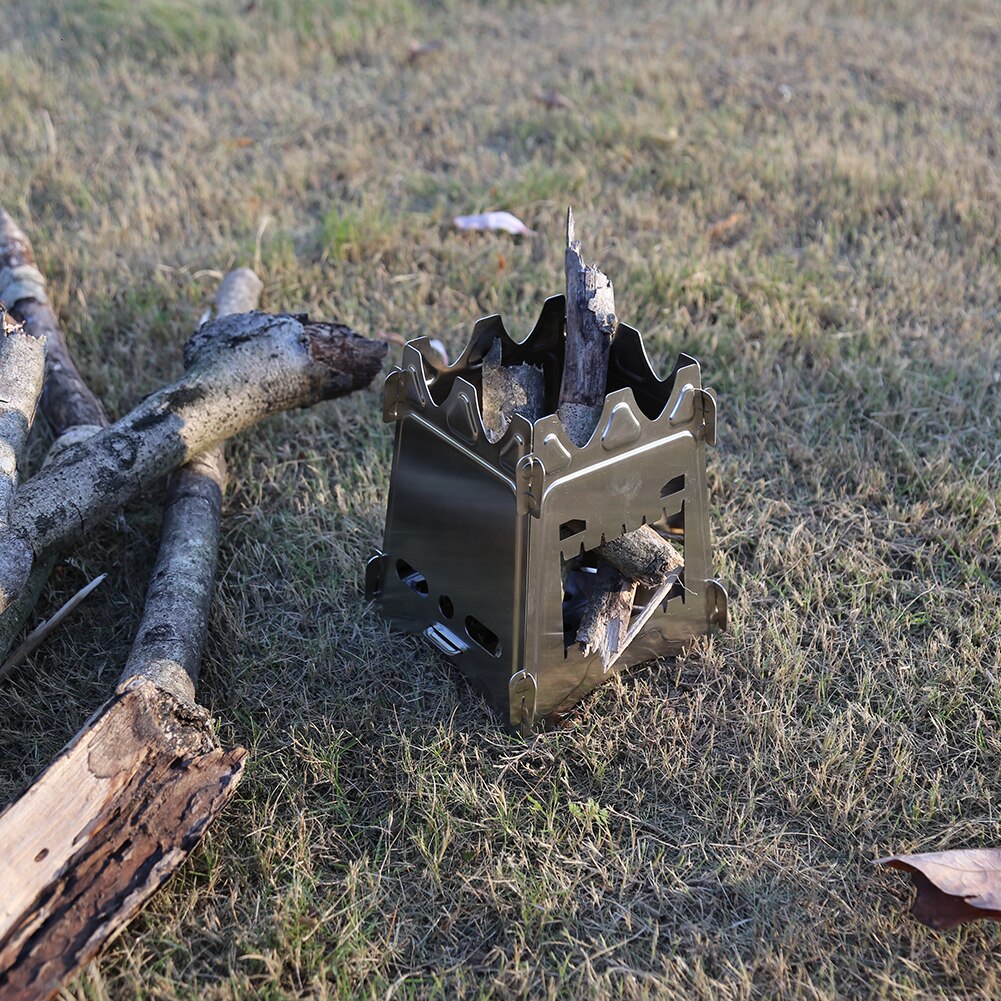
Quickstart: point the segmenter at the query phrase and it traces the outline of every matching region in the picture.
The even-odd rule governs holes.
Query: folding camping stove
[[[583,448],[573,445],[555,414],[563,368],[565,298],[548,298],[533,332],[520,344],[511,339],[498,315],[477,321],[467,348],[453,365],[446,365],[426,337],[406,344],[401,365],[390,374],[385,385],[384,418],[396,424],[394,456],[383,549],[368,563],[367,592],[396,629],[423,634],[447,655],[514,727],[529,732],[537,722],[572,705],[617,670],[652,659],[678,654],[694,637],[726,628],[726,591],[712,576],[705,447],[716,441],[716,398],[702,386],[699,362],[683,353],[666,380],[653,373],[638,330],[621,323],[612,342],[605,402],[597,430]],[[587,598],[591,549],[647,523],[684,552],[682,577],[607,673],[598,653],[584,657],[574,637]],[[517,414],[499,443],[489,442],[480,415],[481,363],[497,337],[502,341],[502,365],[535,364],[543,368],[548,416],[533,423]],[[641,614],[653,591],[639,588],[632,616]],[[582,556],[581,565],[564,579],[564,561]]]

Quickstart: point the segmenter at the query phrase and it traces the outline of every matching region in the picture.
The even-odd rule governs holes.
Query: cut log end
[[[388,344],[382,341],[367,339],[342,323],[307,322],[304,327],[312,360],[328,370],[328,396],[338,396],[364,388],[371,383],[382,368],[388,349]]]
[[[217,317],[248,312],[257,308],[264,283],[252,269],[244,267],[229,271],[220,283],[215,296],[211,315]]]

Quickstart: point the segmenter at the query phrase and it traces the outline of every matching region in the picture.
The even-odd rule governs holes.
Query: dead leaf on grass
[[[444,44],[442,40],[435,40],[424,42],[413,40],[408,47],[407,62],[412,64],[425,57],[441,50]]]
[[[734,212],[725,218],[714,223],[708,230],[708,237],[711,243],[728,245],[734,242],[741,234],[742,229],[747,217],[743,212]]]
[[[516,235],[533,235],[534,231],[529,228],[519,219],[511,213],[506,211],[495,211],[481,214],[465,216],[459,216],[454,219],[455,226],[462,230],[503,231]]]
[[[572,110],[575,104],[565,95],[557,91],[548,91],[535,96],[535,100],[552,110],[560,109],[565,110]]]
[[[875,864],[901,869],[910,873],[917,892],[911,911],[917,920],[937,930],[944,930],[976,920],[987,919],[1001,921],[1001,849],[972,849],[897,856],[880,859]]]

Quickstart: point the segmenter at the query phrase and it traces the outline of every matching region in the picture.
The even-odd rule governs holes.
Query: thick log
[[[143,615],[119,684],[124,685],[137,676],[144,676],[182,700],[194,701],[208,624],[217,563],[222,501],[226,478],[224,447],[221,443],[191,460],[173,475],[166,505],[159,552],[145,599]],[[213,310],[208,315],[223,316],[249,312],[258,306],[263,283],[251,269],[241,268],[226,274],[217,291]]]
[[[612,283],[598,268],[584,263],[581,254],[581,244],[576,238],[573,211],[568,208],[565,262],[566,282],[566,345],[558,413],[568,436],[578,447],[586,444],[595,430],[604,402],[610,346],[617,326]]]
[[[105,941],[123,927],[191,852],[210,823],[233,794],[244,767],[245,750],[222,751],[217,744],[208,712],[181,700],[141,678],[106,703],[33,785],[0,815],[0,988],[3,1001],[32,1001],[53,997],[61,982],[90,960]]]
[[[66,451],[19,489],[11,517],[11,530],[29,543],[37,560],[62,548],[124,504],[145,485],[211,447],[271,414],[333,398],[367,386],[381,368],[387,345],[365,339],[342,324],[309,321],[299,317],[255,312],[214,320],[202,326],[189,341],[184,353],[188,371],[179,381],[151,395],[119,422]]]

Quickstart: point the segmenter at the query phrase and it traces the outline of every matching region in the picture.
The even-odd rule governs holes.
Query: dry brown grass
[[[364,560],[380,536],[390,451],[376,393],[272,421],[233,445],[220,587],[206,664],[204,696],[222,722],[222,739],[250,747],[249,771],[235,802],[179,877],[66,993],[75,998],[997,997],[997,925],[934,935],[907,918],[904,880],[872,870],[869,860],[892,851],[1001,844],[998,815],[1001,431],[1000,26],[989,0],[657,4],[471,4],[409,0],[67,0],[58,6],[11,0],[0,50],[0,199],[30,228],[83,368],[115,414],[179,369],[179,349],[220,269],[260,259],[268,305],[336,315],[364,330],[437,335],[457,349],[475,317],[498,310],[524,331],[544,294],[560,289],[562,211],[573,200],[587,245],[614,280],[622,316],[645,331],[664,367],[680,349],[696,354],[721,395],[721,447],[710,457],[718,561],[731,592],[732,632],[677,661],[639,669],[590,698],[560,731],[525,743],[502,733],[481,702],[421,641],[390,636],[357,595]],[[106,695],[125,657],[154,553],[159,493],[142,499],[58,569],[46,608],[102,569],[112,574],[88,609],[1,692],[0,793],[12,796]],[[541,235],[525,242],[453,232],[451,215],[497,207],[515,211]],[[442,51],[408,63],[409,40],[443,39]],[[553,89],[571,96],[575,109],[547,108],[535,97]]]

